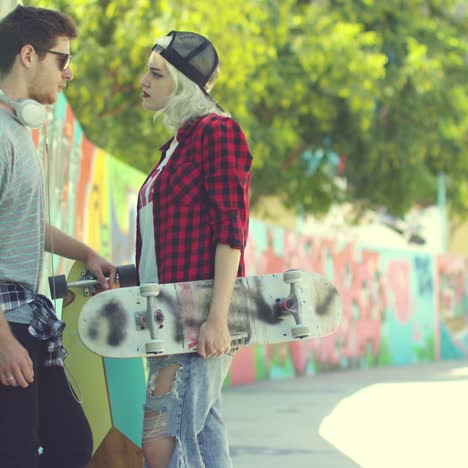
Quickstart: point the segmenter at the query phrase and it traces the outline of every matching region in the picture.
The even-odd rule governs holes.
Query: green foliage
[[[449,179],[449,199],[453,210],[460,215],[468,209],[468,82],[467,78],[468,34],[466,2],[450,0],[324,0],[318,1],[284,0],[215,0],[195,2],[191,0],[45,0],[25,3],[56,8],[73,15],[82,32],[74,47],[75,82],[67,89],[67,96],[89,139],[134,167],[147,171],[159,157],[159,147],[170,135],[141,108],[141,78],[154,40],[172,29],[193,30],[206,35],[214,42],[221,55],[222,75],[212,94],[240,122],[248,137],[254,157],[253,202],[265,195],[279,194],[287,205],[314,212],[326,212],[333,201],[354,200],[368,206],[384,206],[397,215],[403,213],[414,203],[435,203],[437,172],[444,171]],[[314,151],[324,148],[346,158],[346,171],[338,178],[333,165],[325,157],[313,172],[301,155],[307,150]]]

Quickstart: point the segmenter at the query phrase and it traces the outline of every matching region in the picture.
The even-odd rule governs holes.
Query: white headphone
[[[16,101],[14,101],[7,97],[0,88],[0,100],[13,108],[17,119],[23,125],[33,128],[39,128],[44,125],[47,119],[47,109],[37,101],[30,99],[23,99]]]

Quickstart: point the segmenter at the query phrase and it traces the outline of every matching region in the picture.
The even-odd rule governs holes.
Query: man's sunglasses
[[[52,50],[43,49],[38,47],[35,48],[38,50],[44,52],[53,54],[57,56],[58,56],[61,71],[65,71],[69,66],[71,61],[72,55]]]

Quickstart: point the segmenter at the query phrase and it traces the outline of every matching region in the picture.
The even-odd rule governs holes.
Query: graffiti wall
[[[440,331],[440,356],[444,359],[451,359],[466,358],[468,355],[468,277],[467,273],[468,259],[459,256],[455,256],[446,254],[437,257],[436,262],[437,271],[435,277],[437,282],[436,295],[436,302],[438,314],[438,327]]]
[[[333,281],[340,292],[344,314],[339,330],[327,338],[273,346],[243,348],[236,356],[226,385],[237,385],[261,380],[313,374],[327,370],[374,366],[402,365],[437,359],[468,357],[468,278],[466,272],[466,259],[450,255],[436,256],[408,250],[369,249],[364,246],[335,240],[302,235],[272,226],[255,219],[251,221],[246,257],[248,275],[272,273],[294,268],[319,272]],[[118,265],[134,262],[136,195],[145,175],[96,147],[86,139],[63,95],[51,113],[47,133],[32,132],[44,164],[47,177],[48,209],[50,222],[68,233],[86,242]],[[142,360],[120,360],[104,359],[102,366],[108,393],[112,427],[137,446],[141,438],[142,401],[144,397],[146,368]],[[44,271],[44,285],[47,276],[68,271],[71,265],[69,260],[48,257]],[[95,448],[106,445],[102,438],[95,440]],[[82,390],[86,393],[88,383],[82,382]],[[44,149],[48,140],[48,158]],[[121,385],[131,381],[132,385]]]
[[[118,265],[134,263],[135,226],[136,214],[136,194],[144,178],[144,174],[125,164],[98,148],[88,141],[63,94],[51,112],[46,133],[33,132],[33,136],[43,160],[47,181],[46,185],[48,218],[52,224],[71,235],[85,242]],[[49,256],[43,275],[43,285],[48,284],[45,280],[49,274],[67,272],[72,262],[54,255],[53,263]]]
[[[273,355],[260,358],[248,357],[256,364],[254,378],[296,373],[309,373],[324,369],[376,365],[395,365],[437,358],[460,357],[468,354],[468,281],[465,258],[451,255],[436,256],[405,250],[368,249],[362,246],[296,234],[252,219],[246,256],[249,275],[276,272],[292,267],[315,271],[325,275],[337,285],[343,302],[344,320],[338,333],[320,343],[301,343],[300,350],[288,351],[289,358],[296,357],[287,365],[284,351],[255,351]],[[86,242],[119,265],[134,262],[136,195],[145,175],[104,152],[88,141],[65,98],[62,94],[51,113],[47,133],[49,158],[45,158],[45,136],[33,131],[33,137],[39,149],[47,176],[48,210],[51,223],[68,233]],[[66,271],[70,267],[71,261],[54,257],[53,273]],[[44,272],[44,278],[51,273],[52,263],[49,259]]]
[[[323,370],[388,365],[400,365],[435,359],[438,355],[438,333],[435,294],[435,275],[434,258],[429,255],[404,251],[371,250],[349,243],[340,243],[332,239],[322,239],[299,235],[254,220],[251,224],[247,256],[248,274],[260,274],[294,268],[299,268],[320,273],[332,280],[339,290],[343,307],[343,321],[338,331],[332,335],[318,341],[311,340],[282,346],[258,349],[247,348],[241,351],[235,362],[231,376],[231,384],[237,384],[251,382],[259,379],[311,374]]]

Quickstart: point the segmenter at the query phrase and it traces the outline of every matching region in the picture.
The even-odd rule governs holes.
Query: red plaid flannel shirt
[[[214,277],[214,255],[217,244],[225,244],[241,251],[238,276],[245,276],[244,253],[248,232],[249,208],[249,193],[252,158],[243,131],[233,119],[211,114],[185,124],[177,134],[178,145],[163,170],[153,183],[151,195],[153,203],[153,220],[156,258],[160,284],[167,283],[209,279]],[[142,244],[139,219],[137,214],[136,252],[137,269],[139,268]],[[162,158],[147,177],[150,177],[164,158],[172,139],[161,148]],[[138,200],[138,212],[146,203],[144,191],[140,189]]]

